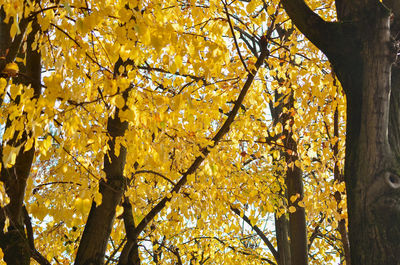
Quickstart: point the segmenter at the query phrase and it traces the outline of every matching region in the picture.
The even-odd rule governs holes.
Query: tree
[[[397,1],[336,1],[338,22],[326,22],[301,0],[283,0],[283,5],[296,26],[328,57],[346,93],[347,103],[347,116],[345,178],[348,202],[350,251],[352,264],[398,264],[400,249],[400,229],[395,224],[400,221],[399,202],[399,192],[400,184],[398,157],[399,144],[398,139],[398,72],[396,62],[399,13],[399,6]]]
[[[1,184],[0,245],[6,264],[29,264],[32,257],[38,264],[104,264],[222,264],[265,263],[284,264],[300,256],[306,265],[308,256],[328,262],[331,257],[324,252],[331,250],[341,252],[336,225],[344,216],[341,184],[333,179],[341,167],[341,154],[339,149],[342,125],[329,110],[340,109],[343,103],[327,64],[315,48],[304,41],[289,22],[278,1],[118,1],[14,1],[1,3],[0,83],[2,104]],[[271,226],[261,227],[267,215],[276,217],[276,239],[270,236]],[[335,197],[339,205],[321,200]],[[297,185],[284,185],[288,178],[295,180]],[[256,240],[262,240],[265,245],[257,247]],[[312,69],[313,75],[308,75],[306,69]],[[293,255],[287,255],[289,246]]]

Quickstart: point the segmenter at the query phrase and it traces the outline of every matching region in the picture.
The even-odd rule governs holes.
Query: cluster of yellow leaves
[[[212,138],[231,110],[247,74],[233,40],[222,1],[73,1],[41,1],[41,5],[15,0],[2,4],[8,18],[14,18],[10,33],[12,38],[21,33],[17,22],[35,13],[42,32],[37,35],[33,47],[41,51],[43,66],[43,96],[32,100],[32,88],[0,78],[0,94],[9,93],[9,100],[4,102],[1,113],[2,125],[8,118],[14,121],[3,134],[3,144],[18,131],[30,131],[29,139],[22,147],[3,146],[3,165],[13,165],[20,148],[27,150],[35,146],[36,161],[27,184],[25,200],[29,213],[33,216],[39,250],[50,260],[56,257],[60,263],[71,264],[93,199],[99,205],[102,199],[98,189],[99,180],[104,177],[103,160],[108,150],[107,120],[119,109],[119,117],[130,125],[124,137],[117,138],[117,154],[121,145],[128,149],[124,174],[128,181],[125,195],[132,203],[135,223],[139,223],[145,215],[170,189],[205,146],[212,145]],[[174,194],[166,209],[154,221],[154,228],[149,228],[138,238],[144,242],[152,242],[154,252],[165,237],[170,247],[179,248],[183,263],[208,258],[210,264],[260,264],[262,258],[274,259],[267,248],[258,243],[252,248],[242,240],[255,234],[229,208],[234,205],[247,214],[252,223],[261,226],[276,215],[280,216],[296,210],[289,206],[284,194],[284,174],[288,167],[298,166],[304,171],[305,197],[298,205],[306,208],[310,234],[321,216],[333,216],[333,221],[324,221],[322,225],[327,233],[337,234],[335,229],[339,220],[347,216],[344,210],[340,215],[333,195],[335,191],[344,192],[343,184],[334,182],[333,169],[336,163],[343,167],[343,140],[333,136],[334,111],[338,108],[340,115],[340,137],[344,135],[344,100],[327,63],[319,52],[296,32],[283,38],[276,30],[268,47],[271,52],[265,67],[257,76],[229,133],[217,147],[213,149],[202,167],[188,178],[188,183],[179,194]],[[227,7],[233,19],[240,52],[250,70],[256,59],[252,50],[243,40],[244,32],[257,39],[266,32],[274,15],[281,30],[290,31],[293,27],[277,1],[269,1],[264,11],[262,0],[235,1]],[[270,104],[275,108],[287,100],[290,93],[296,100],[292,109],[283,109],[281,113],[292,113],[294,124],[282,124],[271,119]],[[285,150],[285,138],[267,142],[266,138],[279,135],[285,130],[291,130],[298,150]],[[117,219],[111,237],[118,244],[124,241],[125,233],[122,220]],[[311,249],[317,258],[325,259],[324,251],[333,250],[321,239]],[[281,153],[290,151],[297,154],[299,159],[288,165]],[[162,264],[174,264],[175,253],[166,251]],[[14,63],[5,68],[11,77],[19,72],[18,65]],[[340,153],[334,157],[332,148],[338,141]],[[119,59],[129,63],[113,69]],[[143,251],[144,265],[152,258]],[[311,1],[311,7],[321,6],[318,1]],[[130,91],[127,100],[122,96],[125,91]],[[122,213],[122,207],[117,207],[117,217]],[[332,6],[332,1],[324,1],[323,5]],[[269,224],[264,231],[273,233]],[[329,20],[333,13],[323,13]],[[108,252],[115,250],[110,244]]]

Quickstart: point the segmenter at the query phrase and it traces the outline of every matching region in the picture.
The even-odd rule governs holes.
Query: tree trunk
[[[99,205],[93,202],[80,243],[75,261],[75,265],[100,265],[104,263],[104,258],[107,245],[115,217],[116,207],[120,203],[125,187],[125,179],[123,174],[126,158],[126,148],[121,145],[119,156],[116,156],[115,152],[116,138],[123,136],[128,126],[127,122],[123,122],[119,119],[117,110],[114,118],[111,117],[108,119],[107,130],[110,136],[108,143],[110,149],[104,158],[104,170],[106,174],[106,181],[101,180],[99,190],[102,195],[102,203]]]
[[[285,231],[285,227],[280,227],[282,232],[288,232],[290,240],[290,250],[285,249],[285,239],[280,237],[282,245],[282,251],[286,251],[285,255],[289,254],[289,257],[283,257],[284,260],[291,259],[289,264],[304,265],[308,265],[308,245],[307,236],[306,215],[304,207],[299,206],[298,204],[304,197],[303,181],[302,170],[295,165],[295,161],[298,160],[297,151],[297,144],[293,137],[290,124],[293,124],[293,117],[290,112],[293,111],[294,103],[293,94],[291,93],[287,95],[276,94],[276,100],[280,99],[282,101],[279,107],[274,110],[274,118],[280,122],[285,129],[283,130],[285,150],[283,154],[288,165],[286,171],[285,179],[286,189],[285,195],[286,194],[289,207],[295,207],[295,212],[289,212],[288,224],[284,219],[282,219],[280,224],[281,226],[288,225],[288,231]],[[298,196],[296,200],[292,202],[290,199],[293,196]],[[284,104],[284,97],[289,97],[288,102]],[[287,113],[283,112],[283,109],[287,109]],[[281,237],[285,236],[284,234],[280,234]],[[289,129],[287,129],[287,124],[289,124]]]
[[[133,240],[130,234],[134,231],[136,227],[133,216],[132,211],[132,206],[130,202],[129,203],[129,198],[124,198],[124,204],[123,202],[124,211],[122,216],[124,221],[125,230],[128,238],[126,243],[121,253],[119,258],[118,265],[140,265],[141,263],[139,252],[138,240],[135,236]]]
[[[286,10],[296,25],[310,40],[327,55],[346,93],[347,99],[347,122],[346,145],[345,178],[348,202],[350,251],[352,265],[373,265],[380,264],[393,265],[400,264],[400,227],[396,224],[400,224],[400,166],[389,144],[388,134],[389,116],[389,102],[391,87],[391,67],[393,60],[390,48],[390,13],[383,4],[378,1],[358,0],[345,0],[337,1],[339,19],[347,22],[340,23],[326,22],[308,8],[303,0],[284,0],[283,4]],[[394,138],[399,135],[390,135]],[[389,132],[394,134],[394,129]]]
[[[280,259],[278,264],[283,265],[291,265],[290,243],[289,238],[289,230],[288,232],[289,225],[287,217],[284,215],[282,215],[278,218],[275,214],[275,226],[277,243],[277,247]]]
[[[351,259],[352,265],[363,264],[399,264],[400,247],[400,228],[396,224],[400,222],[399,199],[400,195],[398,190],[400,186],[399,168],[388,142],[388,129],[391,64],[392,64],[389,47],[390,42],[389,17],[389,11],[378,5],[367,13],[373,17],[369,21],[360,27],[361,49],[358,51],[361,57],[359,78],[362,83],[354,87],[346,81],[356,76],[349,77],[352,72],[340,70],[346,77],[340,79],[346,91],[357,91],[357,93],[347,93],[347,114],[348,119],[347,128],[345,173],[348,198],[349,232]]]
[[[18,265],[23,265],[30,264],[31,251],[34,250],[33,240],[29,243],[25,228],[26,216],[23,211],[23,202],[25,194],[26,183],[30,173],[35,151],[34,147],[28,150],[24,150],[24,145],[29,136],[30,128],[24,128],[25,132],[15,131],[11,139],[3,139],[1,150],[2,157],[5,143],[9,146],[16,147],[21,146],[16,158],[15,164],[8,169],[1,159],[1,168],[0,179],[4,184],[7,195],[11,201],[4,208],[0,209],[0,246],[4,254],[4,260],[7,264]],[[31,47],[35,36],[40,28],[35,19],[32,24],[32,30],[26,39],[27,45],[26,54],[21,54],[21,58],[26,56],[26,65],[19,64],[20,72],[24,74],[14,78],[14,82],[23,84],[27,86],[30,85],[34,90],[34,94],[33,98],[38,98],[41,92],[41,54],[37,51],[33,51]],[[22,36],[11,41],[9,34],[9,24],[3,23],[4,13],[1,9],[0,28],[0,54],[18,53],[21,46]],[[8,117],[6,125],[6,129],[10,127],[15,120],[26,119],[23,115],[12,120]],[[24,104],[18,95],[15,100],[15,104]],[[6,218],[10,222],[6,232],[4,232]],[[6,61],[13,59],[7,57],[3,63],[6,64],[14,61]],[[5,77],[1,72],[0,70],[1,77]],[[20,132],[22,136],[18,138]],[[14,48],[16,50],[10,51]]]
[[[295,207],[296,211],[289,213],[289,228],[290,242],[291,264],[302,265],[308,265],[308,252],[307,231],[305,211],[304,207],[299,206],[297,202],[301,201],[304,197],[303,185],[302,178],[302,173],[301,169],[293,165],[293,168],[288,167],[286,175],[286,183],[288,191],[288,199],[289,207],[291,206]],[[290,200],[291,196],[294,196],[298,194],[301,195],[293,202]],[[290,156],[290,161],[294,161],[299,158],[294,156]],[[295,142],[291,137],[288,142]],[[290,143],[286,143],[287,145]]]
[[[121,145],[120,147],[116,146],[118,137],[123,137],[128,127],[128,121],[122,121],[119,117],[119,111],[127,109],[126,103],[121,110],[116,108],[114,115],[108,118],[107,125],[107,133],[109,137],[107,144],[109,148],[108,152],[104,157],[104,171],[106,174],[106,180],[100,180],[99,187],[99,191],[102,195],[102,203],[98,206],[93,200],[92,205],[78,249],[77,255],[75,259],[75,265],[100,265],[104,263],[105,252],[111,232],[112,227],[114,223],[116,208],[121,202],[122,197],[125,190],[126,182],[124,174],[124,169],[126,161],[127,150],[125,146]],[[124,63],[120,57],[114,66],[114,78],[121,74],[119,71],[120,66]],[[127,89],[121,93],[125,101],[127,101],[130,89]],[[116,148],[119,148],[119,152],[118,157],[116,154]]]

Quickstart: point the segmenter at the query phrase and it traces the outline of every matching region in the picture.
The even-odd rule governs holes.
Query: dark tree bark
[[[295,212],[289,212],[289,218],[282,216],[275,220],[276,233],[280,260],[281,264],[285,264],[308,265],[308,247],[307,234],[306,215],[304,207],[297,205],[304,197],[303,179],[302,170],[295,165],[295,161],[298,160],[297,149],[297,143],[293,138],[293,133],[290,125],[293,124],[293,115],[289,112],[293,110],[294,101],[292,92],[286,95],[277,93],[274,100],[281,103],[276,107],[270,107],[274,123],[280,122],[284,128],[282,134],[284,137],[284,146],[286,150],[282,152],[287,164],[292,166],[288,166],[285,173],[285,180],[286,188],[284,193],[287,199],[289,208],[291,206],[295,207]],[[290,199],[293,196],[299,196],[293,203]],[[277,80],[281,83],[284,83],[284,80]],[[287,109],[287,112],[283,112],[283,109]],[[286,99],[288,103],[284,103]],[[288,130],[286,125],[289,125]]]
[[[288,229],[289,227],[288,218],[284,215],[279,216],[281,217],[277,217],[275,214],[275,229],[276,233],[277,247],[279,255],[279,260],[278,264],[281,265],[291,265],[291,257],[290,248],[289,233]]]
[[[347,98],[347,119],[345,177],[348,205],[350,253],[352,265],[388,264],[393,265],[399,264],[400,252],[400,227],[396,224],[400,223],[400,169],[399,162],[394,152],[396,148],[389,145],[389,139],[399,137],[394,130],[389,130],[389,105],[391,89],[392,64],[394,60],[394,55],[390,47],[392,43],[390,37],[390,7],[394,12],[393,17],[397,18],[398,1],[386,1],[386,6],[377,0],[346,0],[336,1],[339,22],[325,22],[308,7],[303,0],[283,0],[283,6],[295,24],[314,45],[324,52],[332,64],[346,94]],[[392,113],[394,121],[400,115]]]
[[[307,235],[306,216],[304,207],[299,207],[298,202],[302,200],[304,196],[302,173],[301,169],[296,166],[294,162],[299,159],[296,153],[297,145],[292,136],[292,131],[285,128],[286,123],[290,125],[293,121],[293,117],[288,113],[283,112],[283,108],[292,111],[294,102],[292,93],[286,95],[275,93],[275,102],[281,102],[275,108],[271,101],[270,106],[271,114],[275,125],[279,122],[283,125],[284,129],[282,133],[284,137],[284,146],[286,150],[281,151],[287,163],[294,165],[287,168],[285,174],[285,184],[284,193],[287,199],[289,208],[291,206],[295,207],[296,211],[289,214],[288,218],[285,216],[275,217],[275,225],[278,249],[280,259],[278,264],[293,264],[304,265],[308,264],[308,250]],[[292,203],[290,197],[297,194],[301,195]],[[284,83],[284,80],[278,80],[279,83]],[[286,97],[287,103],[284,102]]]
[[[284,154],[287,164],[293,165],[287,167],[286,177],[285,181],[287,189],[287,198],[289,207],[295,207],[295,212],[289,212],[289,230],[290,244],[291,264],[302,265],[308,265],[308,252],[307,229],[305,208],[298,205],[299,201],[303,200],[304,194],[302,170],[295,165],[295,161],[298,160],[297,149],[297,144],[293,137],[293,133],[289,126],[289,130],[285,128],[282,135],[285,135],[284,144],[287,150]],[[290,124],[294,122],[291,113],[284,113],[281,117],[282,125]],[[293,110],[293,99],[292,94],[288,94],[289,101],[286,107],[289,111]],[[298,196],[296,200],[292,202],[291,197],[294,196]]]
[[[26,227],[26,224],[30,224],[29,216],[23,206],[23,202],[25,193],[26,183],[30,173],[35,151],[34,147],[26,151],[24,145],[30,135],[29,128],[25,128],[21,135],[18,139],[19,130],[14,132],[12,139],[7,139],[7,145],[14,147],[21,146],[16,158],[15,164],[9,168],[2,161],[0,179],[4,184],[8,196],[11,201],[5,207],[0,209],[0,246],[4,254],[4,260],[7,264],[20,265],[30,264],[30,257],[42,258],[41,262],[48,262],[34,248],[33,239],[30,238],[31,227]],[[31,46],[34,41],[35,34],[40,30],[36,20],[33,21],[31,33],[27,37],[27,51],[20,57],[26,57],[26,65],[19,65],[21,75],[14,77],[8,76],[3,71],[6,64],[13,62],[18,54],[20,54],[20,48],[22,44],[24,31],[12,40],[9,35],[10,25],[3,22],[4,18],[4,12],[0,9],[0,55],[4,55],[0,60],[0,77],[9,78],[14,78],[14,82],[29,85],[34,89],[34,99],[39,97],[41,92],[41,56],[39,52],[32,50]],[[15,120],[26,118],[22,115],[13,119],[8,118],[6,124],[6,128],[10,127]],[[3,230],[7,218],[10,222],[6,233]],[[18,95],[15,100],[15,104],[20,104],[20,98]],[[3,156],[3,151],[5,140],[1,148],[1,156]],[[21,21],[23,28],[27,21]]]
[[[123,122],[118,118],[118,109],[114,118],[110,117],[108,120],[107,129],[110,139],[108,142],[110,149],[104,158],[104,170],[106,174],[106,181],[101,180],[99,190],[102,195],[102,202],[99,206],[93,201],[80,243],[75,261],[75,265],[99,265],[104,263],[104,257],[108,241],[114,221],[117,205],[120,204],[125,188],[125,179],[123,174],[126,158],[126,148],[123,146],[120,147],[120,151],[118,157],[115,153],[116,138],[123,136],[128,126],[128,122]]]
[[[138,240],[135,238],[133,239],[128,239],[121,253],[119,260],[118,265],[140,265],[141,263],[139,252]],[[136,226],[134,222],[132,211],[132,206],[129,201],[129,198],[124,198],[124,204],[123,202],[124,211],[122,216],[124,221],[125,230],[128,238],[132,238],[131,234],[134,230]]]
[[[116,154],[116,145],[117,137],[123,137],[128,127],[128,121],[120,121],[119,114],[120,109],[116,109],[114,117],[108,117],[107,128],[109,139],[107,143],[109,148],[108,152],[104,157],[104,171],[106,174],[106,179],[99,182],[99,191],[102,195],[102,203],[98,206],[93,200],[92,205],[78,249],[74,265],[100,265],[104,263],[105,253],[107,245],[111,232],[112,227],[114,223],[116,208],[121,202],[122,197],[125,190],[126,180],[123,173],[126,161],[127,148],[120,145],[118,157]],[[114,69],[115,76],[119,74],[118,69],[124,63],[120,58],[116,63]],[[126,102],[129,93],[129,89],[123,91],[123,96]],[[123,110],[127,108],[125,104]]]

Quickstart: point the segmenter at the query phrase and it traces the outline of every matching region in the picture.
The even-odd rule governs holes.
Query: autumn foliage
[[[5,265],[19,259],[24,264],[90,264],[194,264],[286,264],[285,259],[290,260],[290,236],[287,224],[296,213],[304,217],[305,249],[310,264],[336,264],[345,260],[347,239],[345,187],[343,182],[345,101],[344,95],[327,59],[297,31],[277,0],[227,1],[120,1],[98,0],[30,1],[6,0],[1,3],[0,20],[1,169],[0,184],[0,248]],[[310,6],[328,21],[335,16],[333,1],[311,1]],[[301,186],[296,190],[288,187],[288,179],[295,173]]]

